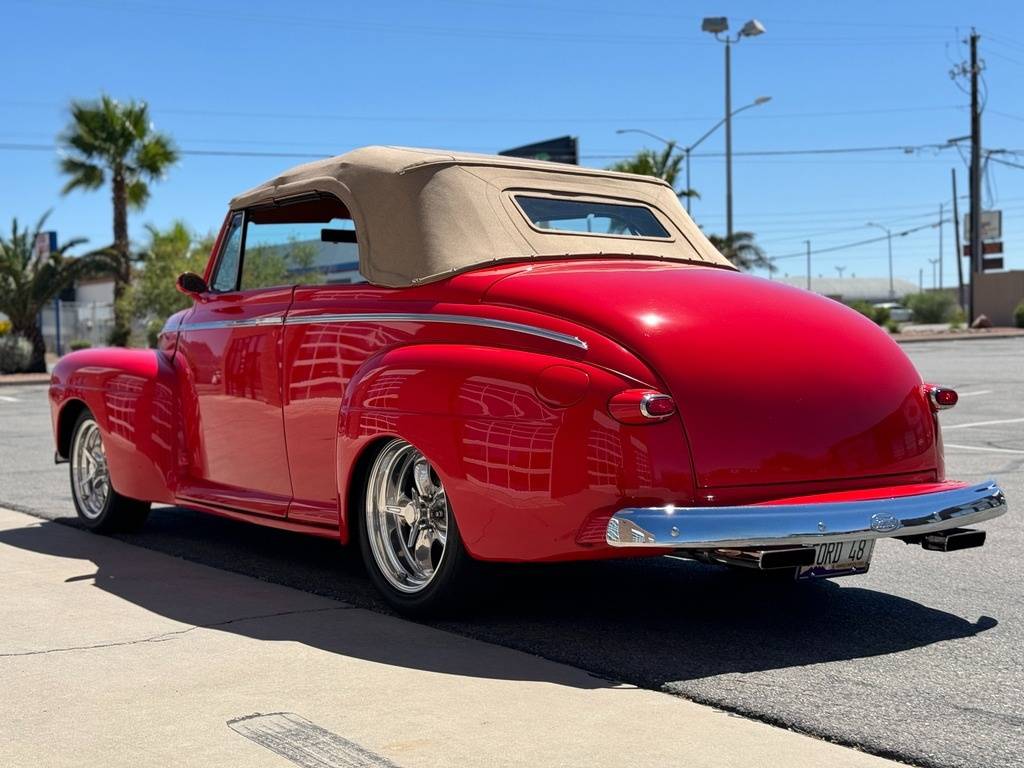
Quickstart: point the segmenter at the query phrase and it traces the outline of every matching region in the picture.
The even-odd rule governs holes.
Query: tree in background
[[[114,272],[115,286],[114,328],[109,342],[122,347],[129,342],[131,309],[125,297],[132,280],[132,257],[128,234],[127,213],[129,208],[142,209],[149,196],[149,183],[160,179],[179,156],[170,138],[153,130],[146,103],[133,101],[123,104],[104,94],[98,101],[71,101],[71,122],[59,139],[66,154],[60,160],[61,171],[69,178],[63,190],[65,194],[77,188],[92,190],[101,188],[109,179],[113,206],[113,245],[111,249],[116,267]]]
[[[609,170],[651,176],[662,179],[671,185],[679,197],[699,197],[698,193],[692,189],[676,190],[676,185],[679,177],[684,156],[680,154],[674,154],[677,145],[676,141],[668,141],[662,151],[657,151],[645,148],[637,152],[633,157],[617,162],[609,167]]]
[[[151,346],[155,346],[157,335],[168,317],[178,311],[191,306],[191,299],[176,289],[177,276],[186,271],[202,274],[213,246],[214,238],[211,234],[200,237],[191,231],[183,221],[177,220],[164,230],[147,224],[148,241],[143,252],[138,276],[129,293],[134,316],[146,321],[147,338]]]
[[[109,254],[105,251],[91,253],[77,258],[67,255],[69,250],[85,242],[82,237],[69,240],[47,254],[36,250],[35,245],[48,217],[48,211],[40,219],[33,230],[19,228],[17,219],[13,219],[10,238],[0,238],[0,312],[6,314],[11,324],[11,332],[25,339],[31,344],[32,350],[27,367],[28,372],[45,372],[45,345],[39,321],[40,312],[62,291],[80,277],[107,271],[110,267]]]
[[[708,235],[709,240],[727,259],[740,269],[745,270],[756,268],[764,268],[771,272],[777,268],[766,255],[763,249],[756,244],[754,234],[746,231],[735,231],[731,237],[727,236]]]

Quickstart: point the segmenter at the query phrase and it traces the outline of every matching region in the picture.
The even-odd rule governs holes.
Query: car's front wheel
[[[465,599],[469,585],[467,573],[474,565],[465,549],[442,481],[425,456],[411,444],[395,438],[383,446],[373,464],[366,482],[364,512],[359,529],[361,550],[371,579],[392,606],[404,613],[421,616],[434,615],[452,610]]]
[[[118,494],[112,487],[100,428],[91,412],[84,410],[79,416],[74,427],[69,458],[72,495],[79,519],[85,527],[98,532],[135,530],[143,524],[149,512],[150,504]]]

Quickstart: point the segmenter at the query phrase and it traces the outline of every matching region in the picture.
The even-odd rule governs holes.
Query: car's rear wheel
[[[135,530],[143,524],[149,512],[150,504],[120,495],[112,488],[102,436],[99,426],[91,412],[84,410],[78,417],[73,430],[69,460],[73,499],[79,519],[85,527],[98,532]]]
[[[460,605],[467,595],[468,581],[467,572],[474,564],[464,547],[442,481],[425,456],[411,444],[401,439],[394,439],[385,444],[377,455],[367,478],[363,515],[359,529],[361,550],[371,579],[392,606],[404,613],[422,616],[448,612]]]

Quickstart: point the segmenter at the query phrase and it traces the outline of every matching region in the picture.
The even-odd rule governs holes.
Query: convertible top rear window
[[[631,237],[670,238],[669,233],[647,206],[517,195],[515,200],[529,221],[538,229],[583,234],[591,234]]]

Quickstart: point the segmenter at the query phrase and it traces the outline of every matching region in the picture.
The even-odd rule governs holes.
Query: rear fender
[[[682,426],[677,418],[660,424],[629,426],[613,420],[606,409],[610,396],[637,383],[594,366],[535,352],[465,345],[427,344],[392,349],[369,360],[352,379],[340,411],[338,452],[339,498],[349,500],[340,513],[341,539],[350,537],[350,510],[361,510],[361,491],[367,467],[366,453],[395,435],[412,443],[428,457],[443,480],[468,551],[477,558],[498,560],[538,560],[571,557],[593,545],[576,541],[581,527],[594,512],[608,509],[608,516],[628,498],[693,498],[693,480]]]
[[[155,350],[99,348],[77,351],[62,357],[53,371],[49,394],[58,459],[68,459],[73,424],[84,407],[88,408],[96,419],[103,437],[112,485],[117,492],[128,497],[148,501],[171,502],[176,484],[176,461],[179,425],[175,378],[171,365],[163,352]]]

